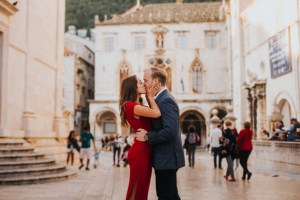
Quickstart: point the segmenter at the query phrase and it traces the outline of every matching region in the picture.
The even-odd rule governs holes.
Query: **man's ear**
[[[155,83],[155,84],[159,82],[158,78],[154,78],[156,79],[153,79],[153,83]]]

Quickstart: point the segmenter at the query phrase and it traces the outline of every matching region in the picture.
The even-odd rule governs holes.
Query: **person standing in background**
[[[81,166],[79,168],[80,170],[83,166],[84,168],[83,159],[87,158],[86,170],[89,170],[89,166],[90,160],[92,156],[91,144],[91,140],[93,141],[94,151],[97,152],[97,148],[96,147],[94,138],[92,134],[92,133],[89,132],[89,128],[87,127],[85,127],[84,130],[85,131],[80,134],[80,140],[82,143],[82,145],[80,151],[80,158]]]
[[[195,160],[195,152],[198,140],[197,134],[196,132],[196,128],[192,125],[188,127],[188,132],[186,137],[184,146],[185,146],[188,152],[189,167],[194,168]]]
[[[245,180],[247,174],[247,180],[250,180],[252,174],[248,169],[248,159],[250,155],[253,148],[252,141],[253,132],[250,128],[251,126],[250,122],[245,122],[244,125],[244,129],[241,130],[238,136],[237,145],[238,143],[239,149],[240,163],[244,170],[242,180]]]
[[[213,147],[214,157],[214,167],[216,170],[217,166],[216,157],[219,156],[219,169],[222,169],[221,161],[220,150],[221,152],[221,147],[220,140],[222,137],[222,128],[223,128],[222,124],[219,124],[216,128],[212,130],[211,137],[211,142],[210,142],[212,149]]]

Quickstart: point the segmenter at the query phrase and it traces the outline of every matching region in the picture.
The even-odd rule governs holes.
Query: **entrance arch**
[[[101,137],[104,134],[114,134],[118,133],[117,120],[116,115],[111,111],[104,111],[106,112],[99,113],[96,115],[96,119],[97,123],[100,133]]]
[[[181,114],[180,119],[180,126],[183,133],[188,133],[188,127],[191,125],[195,126],[196,130],[196,132],[200,137],[200,142],[196,145],[200,145],[203,146],[205,142],[206,134],[206,123],[205,118],[200,112],[193,110],[188,110]]]
[[[289,103],[286,99],[282,99],[279,103],[278,106],[280,111],[280,115],[281,114],[284,116],[282,120],[284,122],[284,126],[286,127],[290,127],[290,121],[292,117],[291,111],[291,107]]]

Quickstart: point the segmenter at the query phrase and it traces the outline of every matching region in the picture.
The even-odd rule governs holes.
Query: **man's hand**
[[[145,138],[145,136],[148,132],[146,130],[142,129],[138,129],[138,132],[136,133],[137,135],[137,140],[142,141],[146,141]]]

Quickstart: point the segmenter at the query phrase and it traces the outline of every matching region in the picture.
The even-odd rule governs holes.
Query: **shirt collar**
[[[154,98],[154,101],[163,91],[167,90],[167,87],[164,88],[160,91],[158,92]]]

